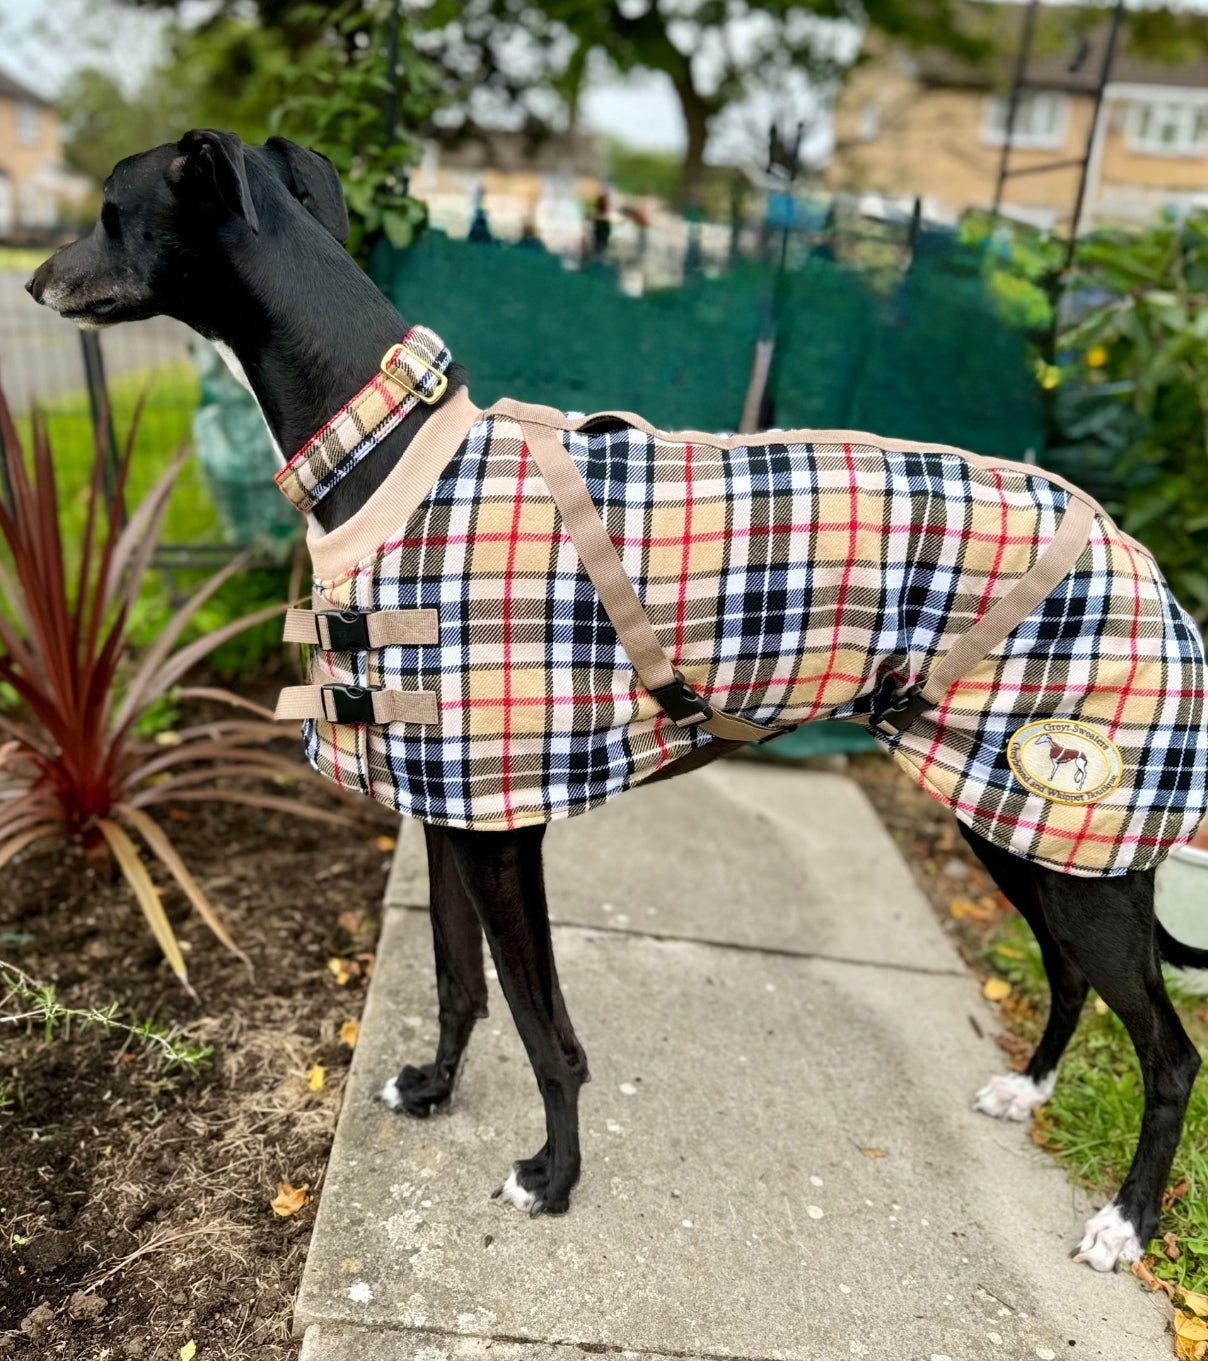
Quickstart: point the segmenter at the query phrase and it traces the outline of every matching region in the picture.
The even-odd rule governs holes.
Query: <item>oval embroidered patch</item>
[[[1018,729],[1007,742],[1007,755],[1011,768],[1017,778],[1029,791],[1055,803],[1083,805],[1098,801],[1118,786],[1123,776],[1122,758],[1114,743],[1100,730],[1086,723],[1069,719],[1053,719],[1032,722]]]

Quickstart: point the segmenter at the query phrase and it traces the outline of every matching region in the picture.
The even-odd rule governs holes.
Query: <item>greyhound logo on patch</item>
[[[1017,730],[1009,740],[1007,747],[1008,760],[1016,777],[1029,791],[1055,803],[1083,805],[1095,803],[1117,787],[1123,775],[1121,756],[1114,743],[1100,730],[1080,721],[1054,719],[1032,722]]]

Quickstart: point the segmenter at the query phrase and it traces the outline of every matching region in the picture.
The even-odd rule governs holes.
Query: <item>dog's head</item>
[[[339,177],[329,159],[283,138],[271,137],[263,147],[245,146],[234,133],[195,129],[176,142],[121,160],[104,184],[101,214],[91,233],[58,251],[39,268],[25,286],[34,298],[87,329],[162,314],[176,317],[204,331],[209,296],[232,266],[255,272],[257,254],[268,253],[287,233],[296,243],[299,231],[343,243],[349,228]]]

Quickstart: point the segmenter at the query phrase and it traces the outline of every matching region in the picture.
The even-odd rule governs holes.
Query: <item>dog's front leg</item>
[[[451,848],[443,828],[425,825],[429,874],[430,908],[439,1010],[440,1037],[434,1062],[421,1066],[406,1065],[382,1090],[381,1099],[393,1109],[400,1109],[414,1116],[426,1117],[434,1107],[450,1097],[464,1051],[476,1020],[487,1015],[487,992],[483,965],[482,930],[475,910],[467,894]]]
[[[544,889],[541,853],[544,825],[510,832],[473,832],[445,829],[466,891],[477,912],[490,947],[502,987],[533,1068],[545,1107],[547,1140],[536,1156],[517,1163],[498,1194],[533,1214],[565,1212],[580,1169],[578,1093],[588,1074],[586,1058],[569,1020],[557,978]]]

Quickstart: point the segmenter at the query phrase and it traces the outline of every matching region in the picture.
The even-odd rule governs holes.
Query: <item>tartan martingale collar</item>
[[[400,344],[391,348],[382,359],[378,373],[322,426],[292,457],[275,477],[278,487],[301,512],[308,513],[420,403],[435,405],[445,394],[448,383],[446,372],[452,357],[442,340],[428,328],[414,325]]]

